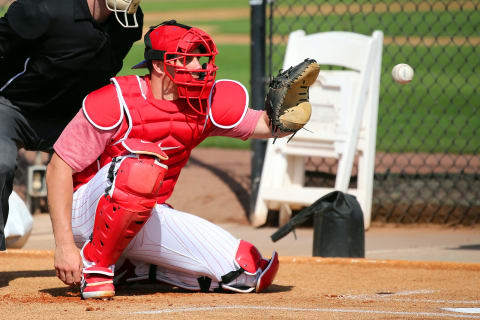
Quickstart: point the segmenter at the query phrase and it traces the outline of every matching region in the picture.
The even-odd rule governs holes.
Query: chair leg
[[[253,211],[251,218],[251,223],[254,227],[258,227],[262,226],[266,222],[268,214],[268,206],[267,208],[265,201],[261,198],[260,191],[257,197],[254,213]]]
[[[287,223],[290,219],[292,215],[292,211],[289,204],[287,203],[283,203],[280,205],[279,214],[279,226],[281,226]]]
[[[372,200],[373,178],[373,164],[368,161],[375,161],[367,158],[363,151],[359,156],[358,169],[358,177],[357,184],[358,196],[358,200],[361,206],[364,216],[364,226],[366,231],[369,227],[371,222],[371,208]]]

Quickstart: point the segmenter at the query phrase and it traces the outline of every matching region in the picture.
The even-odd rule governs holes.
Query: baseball
[[[402,84],[406,84],[410,82],[413,78],[414,74],[414,71],[412,67],[407,64],[403,63],[394,66],[392,70],[392,76],[395,82]]]

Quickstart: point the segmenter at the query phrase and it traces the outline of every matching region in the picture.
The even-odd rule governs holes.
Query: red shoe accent
[[[263,291],[269,286],[270,286],[274,279],[278,271],[279,267],[279,263],[278,256],[277,252],[273,251],[272,258],[270,259],[268,264],[265,269],[264,269],[257,282],[256,291],[258,293]]]
[[[265,271],[270,261],[270,260],[263,258],[262,259],[259,263],[259,267],[263,270],[261,271]]]
[[[110,269],[96,266],[83,269],[83,273],[81,289],[81,294],[83,299],[98,298],[112,298],[115,294],[115,289],[113,283],[113,278],[114,274]]]
[[[246,271],[251,274],[255,274],[260,266],[262,260],[262,256],[256,247],[252,244],[244,240],[240,240],[239,246],[237,250],[235,259],[239,266]]]

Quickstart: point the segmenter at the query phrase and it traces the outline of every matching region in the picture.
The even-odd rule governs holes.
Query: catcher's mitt
[[[316,61],[312,59],[306,59],[302,62],[284,71],[280,71],[270,82],[265,104],[265,109],[268,115],[272,132],[272,136],[277,136],[277,131],[286,132],[296,132],[303,127],[310,118],[311,112],[311,106],[309,102],[309,88],[315,81],[319,73],[320,68]]]

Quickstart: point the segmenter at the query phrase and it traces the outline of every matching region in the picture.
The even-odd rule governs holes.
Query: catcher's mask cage
[[[164,69],[166,74],[176,85],[179,98],[184,98],[192,109],[199,114],[206,115],[208,111],[208,98],[215,81],[216,73],[218,68],[215,64],[215,57],[218,53],[217,48],[212,38],[205,32],[197,28],[184,25],[172,20],[163,23],[155,27],[151,27],[145,36],[145,57],[147,61],[155,60],[159,60],[163,61]],[[156,43],[152,43],[152,37],[156,37],[170,33],[169,29],[165,30],[160,29],[169,27],[174,26],[182,28],[181,36],[177,39],[174,35],[169,34],[172,40],[166,44],[167,48],[154,48]],[[201,67],[197,69],[188,68],[188,64],[193,59],[197,59]],[[145,61],[136,66],[137,68],[146,66]],[[152,32],[160,32],[153,36]],[[177,29],[171,29],[174,33]]]
[[[142,0],[106,0],[106,4],[108,9],[114,13],[117,20],[123,27],[128,28],[134,28],[138,27],[137,19],[135,14],[141,1]],[[128,16],[129,14],[133,16],[133,25],[129,20]]]

